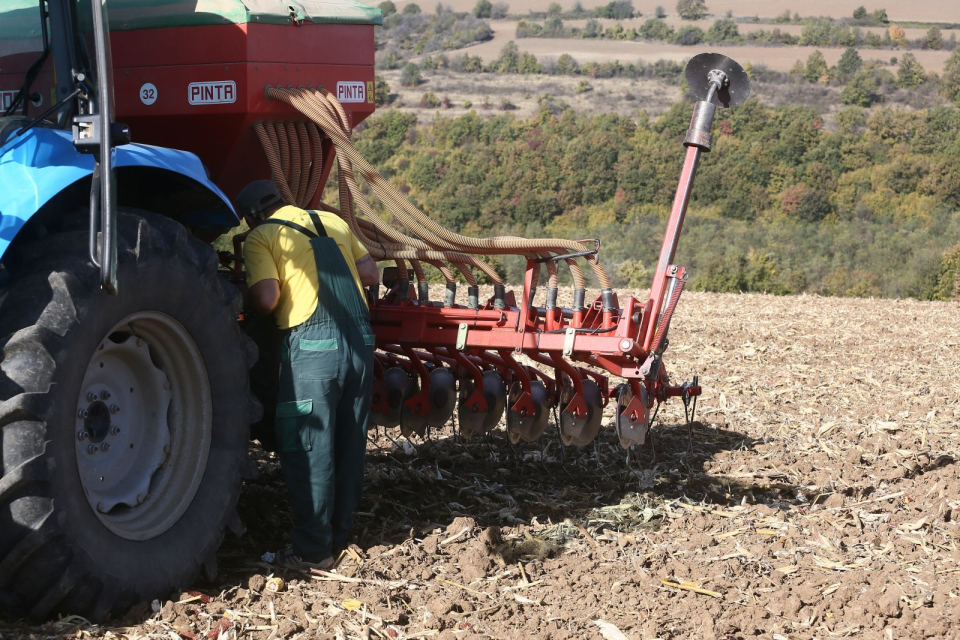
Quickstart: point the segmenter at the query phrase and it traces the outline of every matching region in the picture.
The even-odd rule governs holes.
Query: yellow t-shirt
[[[274,316],[279,328],[286,329],[302,324],[314,313],[318,302],[318,279],[313,250],[308,237],[298,231],[280,225],[268,224],[258,227],[250,233],[244,244],[244,261],[246,269],[248,286],[267,279],[277,279],[280,284],[280,298]],[[363,299],[366,301],[355,263],[369,253],[350,230],[346,222],[334,214],[320,211],[319,215],[328,236],[336,242],[351,272]],[[270,219],[287,220],[300,225],[309,230],[316,230],[307,211],[291,206],[285,206],[276,212]]]

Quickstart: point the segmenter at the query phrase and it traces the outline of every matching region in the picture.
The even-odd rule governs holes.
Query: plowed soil
[[[262,552],[283,545],[290,517],[276,459],[257,449],[261,477],[245,486],[240,507],[250,532],[227,541],[220,555],[220,577],[166,602],[144,603],[121,619],[94,626],[72,617],[30,629],[10,623],[0,627],[1,636],[151,638],[632,638],[960,638],[960,481],[958,475],[960,408],[960,304],[685,293],[678,308],[665,361],[676,382],[699,374],[704,393],[689,432],[681,403],[674,400],[659,412],[653,438],[627,458],[609,428],[586,449],[562,448],[552,425],[540,443],[512,447],[502,431],[464,443],[447,427],[429,442],[393,443],[380,432],[369,447],[366,494],[358,519],[356,542],[333,573],[277,572],[259,560]],[[274,575],[286,582],[277,593],[268,590]]]

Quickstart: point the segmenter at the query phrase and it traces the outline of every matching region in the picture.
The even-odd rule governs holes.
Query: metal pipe
[[[701,152],[700,147],[693,145],[687,147],[687,151],[671,213],[667,227],[651,289],[647,307],[651,311],[644,315],[642,333],[644,350],[648,351],[653,340],[656,329],[655,320],[663,304],[668,276],[667,271],[674,259],[679,239],[690,198],[694,179],[697,170]]]

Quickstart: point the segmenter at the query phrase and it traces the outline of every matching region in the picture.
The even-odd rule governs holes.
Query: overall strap
[[[259,224],[271,224],[283,226],[297,231],[307,236],[308,238],[313,239],[320,237],[328,237],[319,215],[314,211],[307,211],[316,229],[316,233],[292,221],[269,218],[263,221]]]

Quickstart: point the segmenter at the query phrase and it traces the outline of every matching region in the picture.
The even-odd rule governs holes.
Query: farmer
[[[275,416],[279,455],[295,518],[291,546],[278,551],[274,563],[294,568],[306,563],[329,569],[334,565],[334,550],[346,546],[355,511],[362,493],[365,447],[370,408],[374,343],[363,287],[379,283],[379,272],[375,262],[342,219],[332,214],[285,206],[275,185],[267,179],[249,183],[236,198],[237,209],[252,229],[245,242],[244,255],[251,305],[256,312],[273,316],[281,332],[279,392]]]

